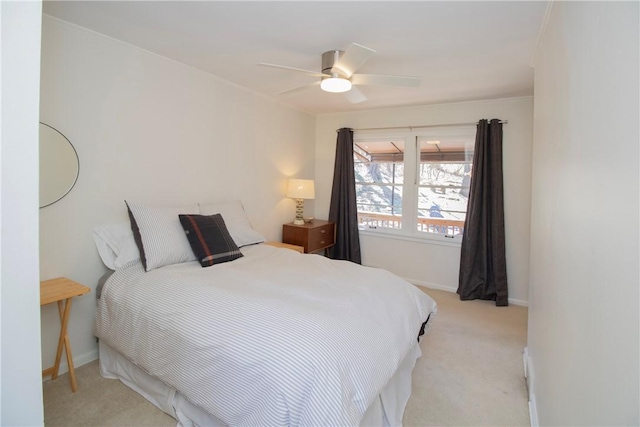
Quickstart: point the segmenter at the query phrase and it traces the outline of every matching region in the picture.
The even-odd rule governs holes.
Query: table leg
[[[71,308],[72,298],[67,298],[65,301],[64,306],[62,301],[58,301],[58,309],[61,322],[60,334],[54,367],[53,366],[52,380],[56,379],[58,374],[63,348],[65,348],[71,381],[71,387],[73,392],[75,392],[77,387],[76,386],[75,375],[71,353],[71,349],[69,339],[67,332],[67,328],[70,310]]]
[[[65,349],[69,371],[70,381],[72,392],[76,392],[77,388],[77,384],[75,374],[72,355],[71,351],[71,347],[68,335],[66,333],[65,338]]]

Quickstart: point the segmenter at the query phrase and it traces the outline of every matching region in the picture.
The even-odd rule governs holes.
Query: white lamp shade
[[[290,179],[288,185],[287,193],[287,197],[298,199],[314,199],[315,195],[314,180],[300,179]]]

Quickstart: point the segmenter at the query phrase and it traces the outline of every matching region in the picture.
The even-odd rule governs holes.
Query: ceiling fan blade
[[[302,69],[291,67],[274,64],[266,63],[259,63],[258,65],[271,67],[283,69],[293,71],[300,72],[317,77],[330,77],[330,75],[313,71]]]
[[[296,93],[297,92],[308,89],[314,86],[319,86],[321,81],[317,81],[312,83],[299,86],[276,93],[276,95],[280,95]]]
[[[394,86],[415,87],[419,87],[422,79],[421,77],[407,76],[378,75],[368,74],[354,74],[351,78],[352,84],[363,85]]]
[[[332,72],[337,72],[349,78],[377,52],[377,51],[355,43],[352,43],[346,50],[342,56],[335,62],[332,68]]]
[[[354,86],[352,86],[351,90],[348,91],[343,93],[343,95],[349,102],[353,104],[357,104],[363,102],[367,100],[367,97],[358,89]]]

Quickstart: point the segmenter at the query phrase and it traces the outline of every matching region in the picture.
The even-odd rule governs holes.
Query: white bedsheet
[[[435,302],[414,286],[384,270],[362,267],[355,264],[263,245],[243,247],[244,258],[204,269],[196,262],[167,266],[145,274],[140,263],[136,262],[116,272],[104,287],[97,311],[96,333],[99,338],[149,373],[177,390],[190,401],[229,425],[358,425],[367,408],[380,393],[414,345],[422,325],[435,309]]]

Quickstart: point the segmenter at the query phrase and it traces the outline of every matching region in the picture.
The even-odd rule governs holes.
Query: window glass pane
[[[434,187],[420,187],[418,191],[418,231],[438,233],[452,235],[461,234],[464,226],[468,196],[462,193],[460,188]]]
[[[354,145],[354,167],[356,186],[357,207],[360,226],[367,228],[401,228],[402,208],[402,185],[404,181],[404,140],[398,139],[373,139],[356,141]]]
[[[398,186],[370,185],[356,184],[356,192],[358,211],[374,213],[382,213],[392,215],[402,215],[402,187]]]
[[[357,205],[359,224],[370,228],[400,228],[402,215],[402,187],[398,186],[367,184],[356,184]]]
[[[401,163],[376,163],[354,162],[355,178],[356,182],[367,183],[402,184],[404,175],[404,165]]]
[[[473,154],[474,135],[470,134],[466,136],[446,136],[435,138],[420,138],[418,146],[420,150],[418,172],[417,231],[435,233],[450,235],[457,235],[463,232],[469,192]]]
[[[471,173],[471,163],[449,163],[431,162],[427,163],[423,162],[420,165],[420,185],[447,186],[466,186],[468,189]]]

